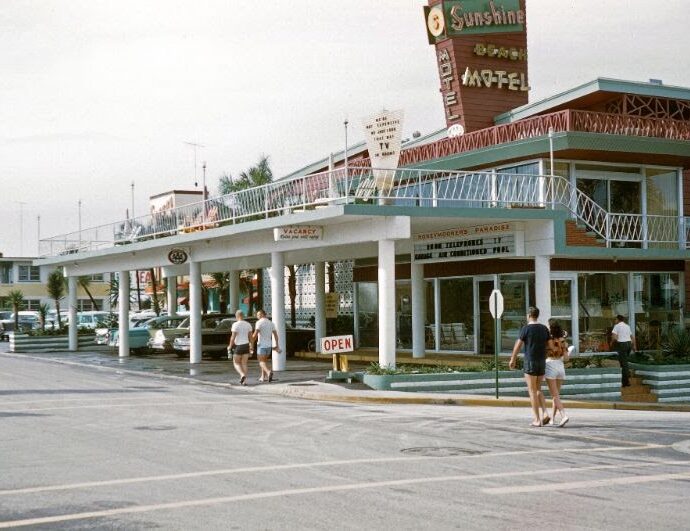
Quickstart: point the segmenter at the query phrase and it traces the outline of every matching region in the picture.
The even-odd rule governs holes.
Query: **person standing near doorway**
[[[515,369],[518,355],[524,344],[525,349],[523,371],[528,390],[533,416],[532,428],[548,424],[550,420],[546,410],[546,405],[543,393],[541,389],[545,373],[547,344],[550,337],[549,329],[544,325],[538,322],[539,309],[535,307],[530,307],[527,317],[529,322],[520,329],[519,336],[515,343],[509,363],[510,369]],[[540,416],[540,407],[542,412]]]
[[[636,340],[629,325],[625,321],[625,317],[620,314],[616,316],[616,322],[612,330],[612,338],[616,344],[616,350],[618,354],[618,358],[622,372],[622,387],[630,386],[629,377],[628,356],[631,351],[636,351]]]
[[[266,381],[271,382],[273,378],[273,372],[267,365],[273,349],[280,353],[278,334],[274,324],[267,318],[264,309],[259,309],[256,314],[258,319],[255,325],[255,329],[253,333],[252,340],[257,346],[257,356],[261,371],[260,382]],[[275,340],[275,349],[273,346]]]
[[[232,324],[231,331],[231,336],[228,349],[232,354],[233,365],[240,376],[239,385],[246,385],[248,370],[248,359],[251,351],[250,338],[252,334],[252,326],[244,318],[243,311],[239,310],[235,313],[236,321]]]

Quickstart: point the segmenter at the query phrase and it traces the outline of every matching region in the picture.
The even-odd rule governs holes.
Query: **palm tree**
[[[15,332],[19,332],[19,311],[23,308],[24,298],[23,292],[20,290],[10,290],[7,295],[8,300],[12,307],[14,314],[14,328]]]
[[[158,298],[158,294],[157,289],[158,291],[157,281],[154,268],[150,268],[150,275],[152,287],[152,303],[153,309],[156,315],[156,316],[160,316],[161,310],[160,303]]]
[[[290,312],[291,326],[296,328],[296,266],[294,265],[287,266],[288,272],[288,291],[290,302]]]
[[[60,300],[65,296],[65,279],[60,269],[56,269],[49,274],[47,281],[47,291],[50,298],[54,300],[57,314],[58,324],[58,328],[62,328],[60,309]]]
[[[79,286],[85,291],[91,302],[94,310],[98,310],[98,306],[89,289],[91,282],[91,276],[79,276],[77,280]]]
[[[40,321],[41,329],[43,331],[45,331],[46,320],[48,313],[50,309],[48,305],[43,303],[41,303],[38,308],[39,317]]]

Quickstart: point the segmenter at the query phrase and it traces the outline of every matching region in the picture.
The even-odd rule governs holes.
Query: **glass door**
[[[570,275],[566,277],[551,278],[551,318],[556,319],[567,334],[569,344],[576,344],[576,339],[578,336],[577,325],[577,321],[574,316],[574,309],[577,303],[577,297],[575,292],[576,286],[574,275]]]
[[[475,288],[477,295],[477,306],[474,311],[478,321],[475,328],[478,330],[477,339],[477,353],[482,354],[495,354],[494,320],[490,312],[489,303],[489,299],[492,292],[495,288],[495,277],[480,277],[475,279]]]
[[[500,288],[504,298],[504,311],[501,321],[501,352],[511,351],[518,337],[521,327],[527,323],[527,315],[530,304],[529,285],[527,278],[507,278],[501,277]]]

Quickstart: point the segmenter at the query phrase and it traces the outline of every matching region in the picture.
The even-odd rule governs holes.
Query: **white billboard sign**
[[[393,184],[394,172],[389,170],[397,169],[401,152],[403,111],[390,111],[384,110],[374,115],[366,118],[363,121],[367,147],[377,189],[384,194],[389,192]]]

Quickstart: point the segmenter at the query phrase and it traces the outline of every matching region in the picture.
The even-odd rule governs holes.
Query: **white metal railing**
[[[564,178],[557,176],[507,174],[490,172],[433,171],[418,169],[377,170],[350,167],[347,172],[343,169],[278,181],[169,210],[40,240],[40,256],[56,256],[106,248],[277,216],[333,204],[360,203],[401,206],[471,208],[534,208],[565,209],[610,246],[660,244],[687,248],[690,241],[690,222],[685,218],[670,216],[647,216],[609,213]]]

